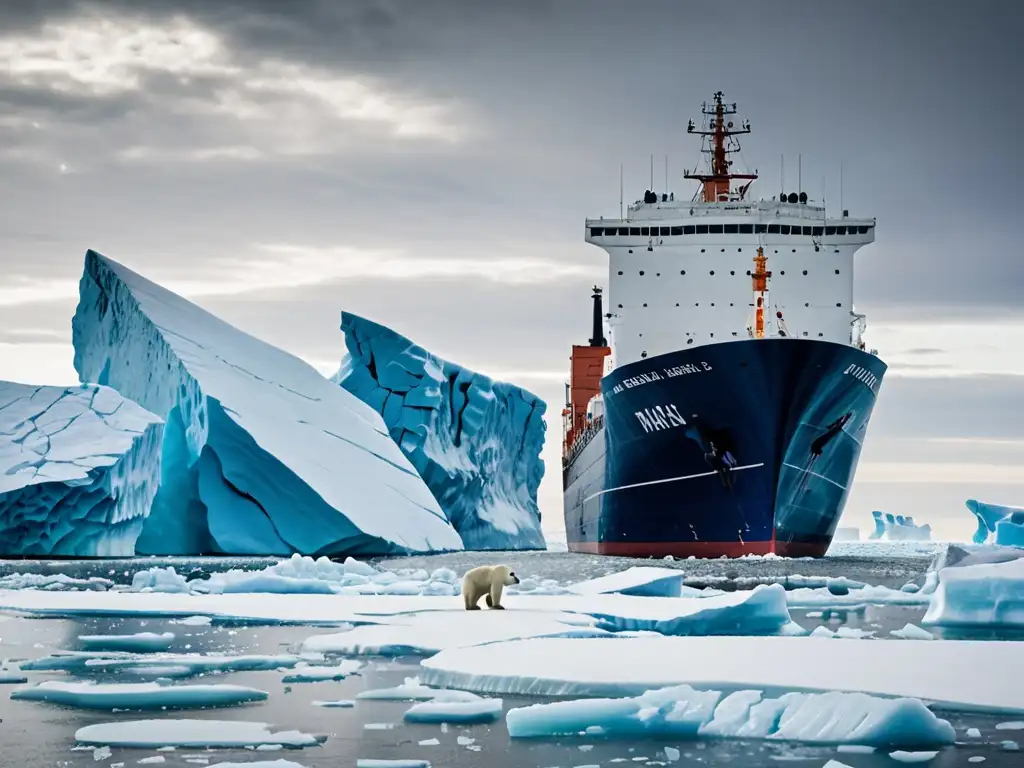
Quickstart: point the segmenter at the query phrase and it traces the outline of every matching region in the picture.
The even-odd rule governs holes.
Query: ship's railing
[[[576,438],[563,458],[563,468],[572,463],[598,432],[603,428],[604,416],[602,415],[594,418],[589,421],[587,426]]]

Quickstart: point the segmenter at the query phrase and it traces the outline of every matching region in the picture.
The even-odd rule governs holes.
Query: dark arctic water
[[[288,759],[308,768],[355,766],[358,758],[425,759],[435,766],[513,768],[578,768],[582,766],[658,765],[666,762],[665,746],[680,750],[679,766],[772,766],[791,761],[817,768],[834,759],[853,768],[894,768],[902,764],[882,753],[848,753],[832,748],[736,741],[620,740],[608,741],[592,738],[545,740],[510,740],[501,719],[494,724],[467,727],[403,724],[406,702],[360,701],[351,709],[314,707],[313,700],[352,699],[360,690],[396,685],[417,672],[418,658],[369,659],[361,674],[342,681],[283,684],[281,671],[227,673],[188,681],[240,684],[269,691],[268,701],[236,707],[170,713],[90,712],[41,703],[9,700],[9,691],[17,686],[0,686],[0,766],[54,766],[108,768],[136,766],[139,760],[161,754],[168,768]],[[0,614],[0,658],[13,662],[79,648],[77,635],[172,631],[177,636],[171,651],[278,654],[294,651],[305,637],[333,631],[303,626],[188,626],[155,619],[89,618],[30,619]],[[113,748],[110,755],[96,760],[92,749],[75,751],[74,731],[92,723],[165,717],[260,721],[327,737],[320,747],[278,751],[178,749],[172,752]],[[996,730],[996,724],[1015,718],[943,713],[957,729],[958,743],[923,764],[935,768],[958,766],[1024,766],[1024,752],[1007,752],[1000,743],[1009,738],[1024,744],[1024,731]],[[806,611],[794,611],[794,619],[809,628],[823,623],[833,629],[843,625],[874,630],[880,638],[908,622],[920,622],[922,608],[871,607],[858,612],[831,612],[809,618]],[[518,567],[537,576],[570,581],[623,567],[606,559],[542,553],[507,556]],[[878,562],[832,562],[827,573],[896,586],[922,576],[928,558],[919,557],[900,562],[884,557]],[[700,567],[708,575],[741,569],[740,575],[764,575],[763,567],[807,575],[819,574],[827,562],[701,562]],[[126,582],[124,563],[62,563],[53,570],[79,577],[95,575]],[[460,567],[488,560],[477,553],[383,563],[388,567]],[[29,672],[29,681],[84,679],[81,673]],[[192,561],[178,572],[222,570],[224,563]],[[539,700],[505,696],[504,711]],[[87,674],[101,683],[119,680],[114,673]],[[980,740],[966,737],[969,726],[981,729]],[[19,565],[13,570],[39,572],[43,569]],[[248,561],[247,567],[261,567],[267,563]],[[684,571],[698,570],[683,560]],[[439,744],[419,744],[436,738]]]

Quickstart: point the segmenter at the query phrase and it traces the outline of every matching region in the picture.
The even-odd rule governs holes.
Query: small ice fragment
[[[931,761],[938,753],[938,751],[897,751],[889,753],[889,757],[900,762],[909,763],[917,763]]]
[[[418,742],[418,746],[436,746],[440,744],[440,741],[436,738],[432,738],[430,739],[422,740]]]
[[[973,727],[968,729],[966,733],[967,737],[974,738],[981,738],[982,736],[980,729]]]
[[[166,762],[166,758],[161,755],[157,755],[143,758],[137,761],[137,764],[149,765],[150,764],[160,764]]]
[[[1005,740],[1000,742],[1002,749],[1006,751],[1019,751],[1020,748],[1019,745],[1016,741],[1009,740]]]
[[[902,629],[892,630],[889,634],[904,639],[931,640],[936,639],[934,634],[911,623],[906,623]]]
[[[999,723],[995,726],[996,730],[1024,730],[1024,721],[1008,721]]]
[[[457,744],[463,746],[467,746],[475,742],[475,738],[460,735],[457,738]]]
[[[415,723],[436,723],[441,722],[465,724],[491,722],[501,717],[503,705],[502,699],[480,699],[476,701],[427,701],[413,705],[404,715],[405,722]]]
[[[369,730],[389,730],[394,728],[394,723],[364,723],[364,729]]]
[[[593,745],[579,745],[578,750],[582,752],[588,752],[592,750],[593,749]]]
[[[972,756],[968,758],[968,762],[973,763],[978,763],[983,762],[987,759],[983,756]]]
[[[875,747],[865,745],[851,744],[841,744],[836,746],[837,752],[844,753],[872,753],[875,751]]]
[[[357,758],[357,768],[431,768],[431,764],[428,760],[412,759],[377,759]]]
[[[327,708],[351,708],[355,706],[355,700],[343,700],[321,701],[316,700],[311,703],[316,706]]]
[[[677,748],[671,747],[665,747],[664,750],[666,759],[670,762],[677,762],[680,758],[680,752]]]

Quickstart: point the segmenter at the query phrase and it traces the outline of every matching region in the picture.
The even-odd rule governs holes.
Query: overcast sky
[[[589,336],[589,286],[606,278],[605,254],[582,242],[584,218],[618,214],[619,164],[624,163],[627,200],[643,196],[652,152],[659,191],[668,153],[671,190],[692,194],[678,175],[700,157],[685,124],[719,88],[754,125],[740,162],[761,172],[760,195],[779,192],[780,155],[786,154],[787,190],[796,184],[797,154],[802,153],[802,187],[838,214],[840,201],[855,216],[878,216],[877,242],[858,253],[857,307],[868,314],[868,343],[890,364],[844,523],[868,528],[872,508],[913,515],[947,537],[964,538],[974,527],[962,502],[968,497],[1024,506],[1024,243],[1019,234],[1024,156],[1019,150],[1024,2],[892,0],[691,3],[673,0],[632,3],[594,0],[434,1],[125,0],[105,3],[15,2],[0,4],[0,378],[56,385],[75,381],[69,335],[84,251],[90,246],[185,295],[229,321],[333,373],[342,352],[338,313],[345,308],[395,328],[440,355],[525,386],[549,402],[548,474],[541,492],[546,530],[562,530],[558,420],[569,347]]]

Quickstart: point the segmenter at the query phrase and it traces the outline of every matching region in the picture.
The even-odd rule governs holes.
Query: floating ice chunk
[[[1014,512],[1007,517],[996,524],[996,531],[995,544],[1002,546],[1008,546],[1024,548],[1024,509]]]
[[[877,511],[873,511],[873,515],[875,527],[869,538],[893,541],[929,541],[931,537],[931,528],[929,524],[919,525],[915,524],[913,518]]]
[[[1020,750],[1019,744],[1015,741],[1009,740],[1005,740],[1000,742],[1001,748],[1005,751],[1013,751],[1015,752]]]
[[[949,722],[939,719],[917,699],[886,699],[859,693],[832,692],[819,694],[791,693],[775,698],[765,698],[763,692],[754,690],[737,691],[727,696],[716,690],[699,691],[686,685],[650,691],[636,698],[612,699],[588,699],[537,705],[510,710],[505,720],[511,737],[572,736],[597,725],[603,735],[614,737],[656,736],[761,739],[829,744],[850,743],[889,747],[908,745],[952,744],[956,735]]]
[[[1002,562],[943,568],[938,573],[938,585],[928,610],[921,623],[925,625],[1024,627],[1024,558]]]
[[[313,682],[342,680],[349,676],[357,673],[363,667],[362,662],[347,659],[334,666],[317,666],[297,665],[293,673],[286,675],[281,679],[283,683]]]
[[[281,759],[276,760],[248,762],[241,763],[231,762],[220,762],[209,766],[208,768],[305,768],[305,766],[292,761]]]
[[[929,595],[909,593],[882,586],[866,586],[862,588],[843,591],[836,588],[800,588],[787,591],[787,602],[790,609],[841,607],[869,604],[878,605],[893,605],[920,606],[929,605]]]
[[[462,549],[462,542],[421,477],[389,436],[380,415],[296,357],[240,331],[189,302],[91,250],[87,253],[80,288],[80,299],[73,322],[74,363],[81,379],[108,384],[168,421],[163,441],[161,485],[136,550],[146,554],[198,554],[212,551],[228,554],[321,554],[419,552]]]
[[[969,499],[964,503],[977,519],[978,527],[973,537],[974,544],[984,544],[990,538],[991,534],[996,533],[998,524],[1002,521],[1010,517],[1015,513],[1024,513],[1024,508],[1006,506],[987,503],[973,499]]]
[[[0,578],[0,590],[38,589],[43,590],[90,590],[103,591],[113,586],[115,582],[99,577],[92,577],[84,579],[73,578],[63,574],[14,573]]]
[[[11,672],[4,670],[0,670],[0,685],[13,685],[27,683],[28,679],[27,677]]]
[[[904,639],[927,640],[935,639],[935,635],[920,627],[911,623],[906,623],[904,628],[890,631],[891,635]]]
[[[354,700],[341,700],[323,701],[315,700],[311,703],[315,706],[327,708],[352,708],[356,705]]]
[[[233,706],[244,703],[267,700],[268,695],[265,691],[234,685],[202,685],[168,686],[152,683],[124,684],[96,684],[92,682],[77,682],[45,681],[33,687],[15,690],[11,695],[12,700],[43,701],[81,709],[100,710],[115,710],[195,709],[200,708]]]
[[[619,572],[570,585],[568,591],[581,595],[591,595],[615,593],[637,596],[664,597],[682,597],[684,572],[673,568],[638,566]],[[702,596],[699,590],[686,588],[687,596]]]
[[[159,486],[164,425],[162,419],[106,386],[42,387],[0,381],[0,554],[13,555],[131,557]]]
[[[982,735],[980,729],[973,727],[972,728],[968,728],[966,733],[967,737],[972,738],[981,738]]]
[[[379,759],[357,758],[357,768],[431,768],[431,764],[428,760],[412,759]]]
[[[90,660],[102,660],[129,659],[133,658],[131,654],[116,652],[78,651],[56,651],[52,655],[22,662],[19,666],[21,670],[34,671],[73,671],[85,669]]]
[[[668,762],[677,762],[680,758],[681,755],[679,750],[670,746],[666,746],[664,749],[665,757]]]
[[[102,656],[86,659],[83,666],[88,669],[113,671],[138,674],[161,674],[167,677],[182,677],[219,672],[274,670],[284,668],[293,668],[305,662],[302,657],[291,655],[243,655],[235,656],[219,654],[200,655],[196,654],[168,654],[144,656],[133,658],[106,658]]]
[[[501,717],[503,701],[497,698],[479,699],[471,701],[440,700],[436,699],[415,704],[404,713],[404,721],[412,723],[436,723],[475,724],[495,721]]]
[[[359,692],[355,697],[360,700],[425,701],[437,700],[446,701],[476,701],[481,700],[479,696],[470,692],[455,690],[433,688],[425,686],[415,676],[406,679],[402,684],[391,688],[371,689]]]
[[[152,748],[166,746],[200,748],[230,748],[276,744],[296,748],[318,746],[322,741],[316,737],[294,730],[271,732],[271,725],[259,722],[188,719],[152,719],[132,721],[123,720],[86,726],[77,730],[75,736],[77,743],[85,745],[104,745],[135,748]]]
[[[178,575],[173,567],[168,566],[164,568],[156,567],[136,572],[133,576],[132,584],[128,591],[135,592],[189,593],[191,590],[184,576]]]
[[[544,549],[546,545],[541,529],[537,493],[545,469],[540,455],[544,440],[546,403],[535,395],[513,384],[501,383],[437,357],[392,330],[347,312],[341,314],[347,354],[335,381],[382,415],[392,437],[425,481],[469,549]]]
[[[170,632],[158,634],[146,632],[127,635],[79,635],[78,639],[81,645],[87,650],[123,651],[128,652],[141,652],[163,651],[167,650],[173,642],[175,635]]]
[[[995,727],[996,730],[1024,730],[1024,721],[1008,721],[999,723]]]
[[[938,751],[896,751],[889,753],[889,757],[894,760],[905,763],[913,763],[928,762],[938,755]]]
[[[628,638],[538,638],[447,650],[422,661],[420,676],[424,684],[451,687],[483,693],[559,696],[612,696],[635,695],[654,688],[682,684],[704,687],[860,692],[883,696],[918,698],[957,710],[1024,712],[1024,690],[1004,672],[1020,665],[1018,644],[975,641],[827,642],[809,637],[648,637]]]
[[[166,758],[161,755],[157,755],[137,760],[137,764],[147,765],[154,764],[161,764],[166,762]]]
[[[440,741],[436,738],[432,738],[430,739],[422,740],[418,742],[418,746],[436,746],[440,745]]]

